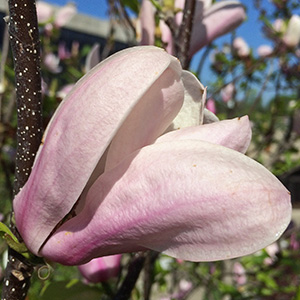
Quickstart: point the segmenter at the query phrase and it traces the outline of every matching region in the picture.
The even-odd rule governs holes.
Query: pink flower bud
[[[65,26],[77,12],[76,6],[72,3],[68,3],[57,11],[54,18],[54,25],[58,28]]]
[[[100,52],[99,54],[100,48],[100,44],[96,43],[92,48],[88,54],[86,58],[85,65],[85,72],[87,72],[91,70],[94,67],[100,62]]]
[[[273,264],[276,260],[277,258],[276,256],[279,251],[279,247],[277,243],[276,242],[271,244],[265,248],[266,252],[270,256],[265,259],[264,260],[264,264],[269,265]]]
[[[216,107],[214,99],[210,98],[209,98],[206,103],[206,108],[210,111],[215,114],[216,112]]]
[[[248,45],[243,38],[239,37],[238,37],[234,39],[233,44],[233,48],[235,52],[236,52],[239,57],[243,58],[249,56],[250,52],[250,49]]]
[[[58,46],[58,56],[60,60],[70,59],[69,58],[71,57],[71,53],[70,52],[66,47],[66,46],[65,42],[60,42]]]
[[[221,97],[223,101],[227,103],[228,101],[232,100],[233,96],[234,96],[235,88],[234,84],[232,83],[230,83],[224,87],[221,91]]]
[[[60,60],[58,56],[57,56],[53,53],[47,53],[45,56],[43,61],[45,65],[48,69],[50,71],[53,73],[60,73],[62,69],[60,65]]]
[[[79,271],[82,275],[88,282],[95,283],[106,281],[110,279],[119,275],[120,269],[120,264],[122,256],[123,255],[113,255],[111,256],[106,256],[93,259],[89,262],[85,264],[78,266]]]
[[[257,52],[260,57],[266,57],[270,56],[273,52],[273,48],[271,46],[267,45],[262,45],[258,47]]]
[[[283,40],[286,45],[290,47],[295,47],[299,44],[300,40],[300,17],[297,15],[293,15],[289,21],[286,32],[284,33]]]
[[[276,32],[281,33],[285,32],[286,28],[285,24],[283,20],[284,19],[276,19],[273,24],[273,28]]]
[[[247,281],[246,273],[245,269],[240,262],[235,262],[233,267],[234,279],[238,286],[239,285],[245,285]]]
[[[53,11],[53,7],[49,4],[45,2],[41,1],[39,1],[36,3],[36,7],[38,20],[39,23],[46,23],[50,20],[53,15],[54,9]]]
[[[70,84],[63,86],[56,94],[57,97],[61,99],[64,99],[67,95],[72,90],[75,85],[76,84]]]

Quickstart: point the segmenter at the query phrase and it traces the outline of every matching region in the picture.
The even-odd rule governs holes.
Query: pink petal
[[[88,72],[97,65],[100,61],[100,53],[99,55],[100,48],[100,44],[96,42],[88,54],[86,58],[85,65],[85,72]]]
[[[69,50],[67,48],[65,42],[60,42],[58,46],[58,56],[60,60],[63,60],[71,58],[71,54]]]
[[[219,121],[218,117],[212,112],[209,110],[205,108],[204,111],[203,120],[203,124],[208,124],[212,123],[217,122]]]
[[[129,154],[136,150],[152,143],[164,132],[178,113],[183,103],[184,96],[182,82],[178,80],[174,80],[176,77],[175,70],[168,68],[162,75],[160,80],[155,84],[153,84],[143,96],[128,116],[115,136],[111,143],[107,156],[105,170],[110,169],[116,165]],[[195,80],[189,85],[194,85],[194,88],[199,88],[199,81]],[[197,97],[201,93],[198,90]]]
[[[206,98],[206,89],[201,83],[192,73],[187,71],[182,71],[182,79],[184,86],[185,92],[183,105],[176,117],[170,126],[167,130],[168,131],[186,127],[199,125],[203,123],[203,114],[204,106]]]
[[[276,253],[277,255],[280,251],[278,244],[279,243],[274,243],[272,244],[267,246],[265,249],[267,253],[271,258],[275,258],[276,257]]]
[[[58,91],[57,90],[56,97],[57,97],[61,99],[64,99],[73,88],[76,85],[74,84],[68,84],[64,86]]]
[[[141,28],[140,45],[154,45],[155,39],[154,41],[155,33],[155,20],[154,16],[155,12],[155,9],[153,5],[150,0],[143,0],[141,5],[140,14],[140,24]]]
[[[36,4],[36,8],[38,20],[39,23],[45,23],[50,20],[53,14],[53,7],[49,4],[43,1],[38,1]]]
[[[48,70],[55,74],[60,73],[62,71],[62,67],[60,65],[60,60],[58,56],[57,56],[53,53],[47,53],[45,56],[43,61]]]
[[[79,197],[103,154],[122,124],[153,85],[161,87],[161,82],[167,83],[171,86],[180,81],[181,69],[179,61],[161,49],[149,46],[126,49],[116,54],[101,63],[78,82],[62,103],[47,128],[45,142],[40,148],[29,180],[14,200],[15,217],[17,226],[26,244],[33,253],[37,254],[40,247],[56,225],[68,214]],[[157,105],[162,109],[162,103],[153,101],[153,106]],[[166,73],[170,76],[169,81],[165,81]]]
[[[96,258],[85,264],[78,266],[80,272],[84,278],[88,280],[88,282],[96,283],[106,281],[113,277],[119,276],[118,275],[120,271],[120,266],[122,255],[111,255],[113,256],[108,256]]]
[[[221,1],[212,5],[208,10],[204,12],[200,9],[197,10],[195,16],[195,21],[192,33],[191,41],[190,56],[194,54],[203,47],[211,42],[218,37],[227,33],[233,30],[237,27],[244,21],[246,17],[245,12],[243,5],[236,1]]]
[[[54,25],[59,28],[64,26],[76,15],[77,11],[77,10],[76,6],[72,3],[67,3],[67,4],[59,9],[55,15]]]
[[[273,50],[274,52],[273,47],[272,47],[268,45],[262,45],[257,48],[257,52],[260,57],[266,57],[270,56],[273,52]]]
[[[249,56],[250,52],[250,49],[248,45],[245,40],[241,37],[236,37],[233,42],[233,48],[236,53],[239,57],[245,57]]]
[[[279,19],[276,19],[273,23],[273,28],[276,32],[281,33],[281,34],[285,32],[286,28],[286,25],[283,19],[277,18]]]
[[[248,116],[245,116],[241,118],[237,118],[230,120],[226,120],[209,124],[199,126],[189,127],[167,133],[157,139],[156,143],[164,142],[168,142],[174,140],[199,140],[208,142],[224,146],[240,152],[245,153],[250,145],[251,137],[251,128]]]
[[[300,40],[300,16],[296,15],[292,15],[292,17],[290,18],[285,34],[284,32],[283,40],[286,45],[290,47],[295,47],[299,44]]]
[[[216,112],[216,107],[215,100],[213,98],[209,98],[207,101],[206,106],[206,108],[210,111],[215,114]]]
[[[235,281],[237,285],[245,285],[247,282],[246,270],[245,269],[241,263],[237,262],[235,262],[233,266],[233,270],[234,276],[233,275],[234,281]]]
[[[142,250],[147,248],[162,252],[180,259],[195,261],[210,261],[231,258],[252,253],[278,239],[289,223],[291,216],[290,194],[274,175],[262,166],[239,152],[217,145],[199,141],[191,141],[187,140],[157,144],[145,147],[129,156],[115,168],[105,173],[94,183],[87,197],[87,205],[81,213],[65,223],[50,237],[41,250],[40,254],[51,260],[66,264],[81,264],[95,257],[127,252]]]
[[[222,100],[227,103],[228,101],[232,100],[233,97],[235,92],[235,85],[232,83],[227,84],[223,89],[222,87],[221,94]]]
[[[167,52],[173,55],[175,54],[174,51],[174,49],[173,36],[169,27],[163,20],[160,20],[159,26],[161,33],[161,38],[163,42],[164,43],[166,44],[165,48]]]

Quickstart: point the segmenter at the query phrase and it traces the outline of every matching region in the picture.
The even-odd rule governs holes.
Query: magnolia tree
[[[2,223],[0,228],[9,249],[2,289],[2,299],[25,299],[33,275],[33,287],[30,296],[45,299],[62,297],[79,299],[88,295],[90,299],[142,299],[139,276],[143,269],[143,299],[150,299],[152,285],[157,282],[160,288],[156,297],[163,291],[167,299],[184,299],[201,282],[208,287],[206,294],[209,300],[212,282],[218,282],[218,297],[230,294],[221,283],[227,281],[219,272],[221,261],[248,255],[267,247],[260,255],[264,266],[273,266],[281,250],[274,244],[286,230],[291,220],[291,206],[290,193],[269,170],[245,154],[251,143],[253,125],[246,114],[253,112],[246,106],[240,113],[236,108],[242,104],[236,101],[237,81],[223,82],[207,100],[207,89],[188,68],[195,53],[205,47],[204,59],[217,38],[236,29],[246,18],[245,8],[237,1],[136,1],[110,2],[111,12],[118,13],[137,33],[137,45],[111,55],[105,59],[99,56],[99,47],[95,46],[88,54],[82,49],[86,62],[81,71],[74,71],[74,65],[81,62],[80,46],[74,42],[71,51],[61,42],[55,50],[52,43],[58,37],[60,28],[77,11],[71,4],[56,12],[45,2],[32,3],[28,0],[21,4],[11,0],[8,24],[14,63],[18,121],[15,184],[10,229]],[[281,59],[296,52],[300,38],[298,17],[292,15],[278,34],[270,29],[270,24],[264,18],[266,34],[277,43],[275,49],[262,48],[259,59],[255,62],[250,48],[242,37],[234,38],[229,52],[216,48],[212,65],[217,75],[223,75],[230,62],[237,68],[243,63],[254,71],[270,57],[279,57],[281,70],[290,65]],[[246,262],[236,261],[230,269],[227,263],[222,266],[233,272],[236,290],[243,298],[241,287],[247,284]],[[134,10],[138,18],[134,24],[127,14],[128,7]],[[41,94],[48,104],[42,116]],[[163,289],[169,279],[173,283],[167,294]],[[42,138],[42,117],[48,124]],[[293,234],[293,248],[297,249],[297,236]],[[291,10],[284,1],[273,4],[283,6]],[[267,276],[266,284],[272,285],[272,278]],[[40,46],[38,31],[43,32]],[[53,114],[57,101],[63,99]],[[65,79],[58,83],[59,74]],[[232,55],[231,60],[220,59]],[[57,295],[58,288],[63,295]],[[5,151],[14,149],[13,145]]]

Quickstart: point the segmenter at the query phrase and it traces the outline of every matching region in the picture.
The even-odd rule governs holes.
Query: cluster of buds
[[[264,28],[266,36],[274,42],[274,48],[281,53],[285,53],[288,49],[293,51],[298,48],[300,41],[300,16],[293,14],[289,20],[276,19],[271,26]]]

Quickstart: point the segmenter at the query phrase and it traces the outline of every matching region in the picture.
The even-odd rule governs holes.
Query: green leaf
[[[26,246],[23,242],[21,244],[16,237],[11,231],[4,223],[0,222],[0,232],[2,233],[2,237],[6,240],[6,242],[10,248],[11,248],[24,256],[24,257],[29,258],[28,250]]]
[[[161,5],[155,0],[150,0],[151,2],[158,11],[162,11],[163,9]]]
[[[15,236],[11,231],[4,223],[0,222],[0,232],[4,232],[3,236],[5,236],[5,234],[9,235],[12,239],[14,242],[19,243],[18,239]]]
[[[11,231],[4,223],[0,222],[0,232],[2,236],[5,240],[9,247],[11,248],[22,255],[27,259],[33,264],[44,264],[44,263],[43,259],[34,255],[30,253],[27,247],[24,242],[19,242],[15,235],[11,232]]]
[[[270,275],[270,274],[265,273],[263,272],[259,272],[257,275],[257,279],[262,282],[265,283],[266,287],[273,290],[278,290],[278,286],[276,282]]]
[[[138,15],[139,11],[139,1],[137,0],[121,0],[121,4],[124,6],[125,6],[129,8]]]
[[[16,242],[14,238],[10,235],[7,232],[6,234],[5,232],[4,237],[9,247],[13,249],[18,252],[18,253],[23,254],[28,252],[28,250],[25,244],[24,243]]]
[[[300,285],[297,290],[297,292],[294,298],[292,299],[295,300],[300,300]]]
[[[59,282],[54,282],[49,284],[43,293],[44,294],[40,296],[40,300],[54,300],[52,299],[61,300],[74,300],[72,299],[81,300],[97,300],[101,299],[101,292],[95,287],[90,286],[82,283],[83,282],[65,281],[61,281]]]

